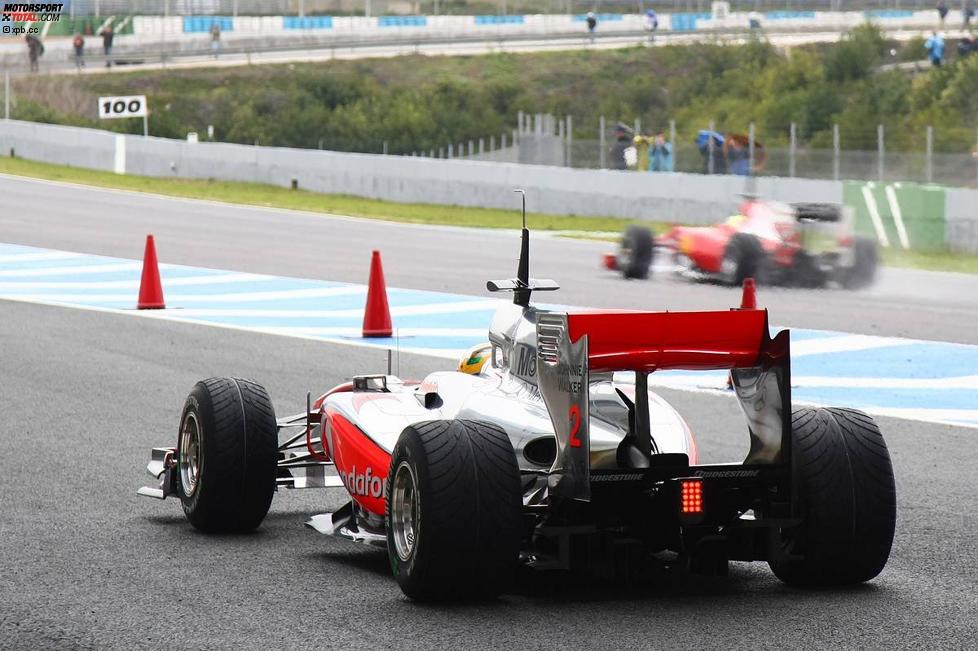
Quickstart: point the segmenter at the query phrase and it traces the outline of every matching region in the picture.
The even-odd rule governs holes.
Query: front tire
[[[493,597],[506,590],[515,574],[522,536],[522,499],[519,467],[509,438],[500,427],[484,422],[461,420],[445,420],[419,423],[405,428],[394,448],[386,490],[388,555],[394,576],[405,595],[417,601],[441,600],[453,597]]]
[[[643,226],[631,225],[626,230],[623,236],[618,257],[618,267],[625,279],[647,279],[649,275],[654,256],[654,236],[651,230]]]
[[[784,531],[776,542],[769,564],[776,576],[786,583],[798,585],[846,585],[868,581],[880,573],[888,560],[894,534],[896,514],[895,486],[891,462],[885,442],[879,429],[871,417],[857,410],[836,408],[818,409],[805,407],[792,412],[792,474],[795,494],[802,523],[794,529]]]
[[[278,449],[276,420],[271,402],[264,388],[249,380],[234,378],[211,378],[197,383],[189,395],[184,407],[178,439],[178,491],[185,514],[194,527],[208,533],[246,532],[258,527],[267,513],[275,491]]]
[[[732,236],[726,247],[721,265],[721,273],[726,283],[735,286],[740,286],[746,278],[753,278],[759,284],[767,280],[766,268],[767,264],[767,254],[757,236],[749,233],[737,233]]]

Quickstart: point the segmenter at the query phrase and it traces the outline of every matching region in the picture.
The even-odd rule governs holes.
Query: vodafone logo
[[[358,474],[355,464],[347,474],[338,469],[338,473],[345,486],[350,494],[362,496],[366,497],[379,498],[383,497],[384,491],[384,480],[380,477],[372,475],[372,469],[368,467],[364,474]]]

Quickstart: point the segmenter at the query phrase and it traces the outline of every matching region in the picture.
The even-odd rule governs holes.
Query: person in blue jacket
[[[672,144],[667,141],[663,133],[660,133],[656,135],[648,153],[649,161],[649,171],[654,172],[672,172],[674,168],[672,148]]]
[[[925,47],[929,54],[930,61],[934,67],[940,67],[943,63],[945,51],[945,42],[943,36],[936,32],[933,32],[931,37],[929,37],[925,43]]]

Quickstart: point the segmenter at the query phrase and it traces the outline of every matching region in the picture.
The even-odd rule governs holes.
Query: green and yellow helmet
[[[491,356],[491,345],[488,343],[484,343],[472,348],[460,361],[458,367],[458,371],[463,373],[476,375],[480,373],[484,366],[489,360]]]

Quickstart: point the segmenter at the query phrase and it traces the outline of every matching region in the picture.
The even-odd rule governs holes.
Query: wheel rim
[[[721,262],[721,273],[728,282],[732,283],[736,282],[737,271],[738,269],[738,264],[731,254],[726,254]]]
[[[402,461],[396,469],[391,497],[391,527],[393,535],[395,550],[401,561],[406,561],[410,559],[416,547],[419,527],[418,510],[418,497],[416,487],[416,480],[413,470],[407,461]]]
[[[194,413],[190,411],[186,416],[180,435],[179,458],[180,479],[183,492],[188,498],[194,494],[198,485],[201,467],[201,441],[199,424]]]
[[[618,257],[619,263],[619,267],[624,270],[630,266],[632,261],[632,249],[628,240],[627,239],[622,241]]]

